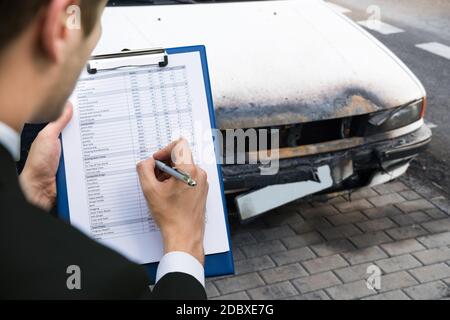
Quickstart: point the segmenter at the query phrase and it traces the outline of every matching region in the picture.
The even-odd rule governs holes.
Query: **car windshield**
[[[228,0],[196,0],[198,1],[190,0],[110,0],[107,5],[114,6],[122,6],[145,5],[158,5],[181,4],[192,4],[209,3],[232,2],[247,2],[253,0],[236,0],[232,1]]]

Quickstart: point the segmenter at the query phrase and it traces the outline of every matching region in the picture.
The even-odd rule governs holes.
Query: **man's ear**
[[[69,39],[69,31],[67,27],[67,8],[71,5],[79,2],[75,0],[50,0],[43,17],[41,39],[43,48],[49,59],[55,62],[59,62],[63,59],[64,49]]]

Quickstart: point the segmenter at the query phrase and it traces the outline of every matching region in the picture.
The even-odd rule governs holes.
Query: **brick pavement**
[[[230,218],[236,275],[207,279],[207,292],[210,299],[297,299],[301,300],[362,299],[448,299],[450,295],[450,223],[449,200],[441,195],[426,189],[413,190],[404,182],[397,180],[390,183],[372,188],[367,188],[352,194],[350,202],[347,195],[338,195],[325,202],[315,201],[299,201],[273,211],[250,223],[241,226],[235,217]],[[366,269],[372,265],[378,266],[382,273],[380,290],[369,290],[365,282],[369,276]]]

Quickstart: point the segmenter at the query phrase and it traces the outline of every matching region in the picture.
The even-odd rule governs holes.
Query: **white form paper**
[[[62,134],[67,189],[71,223],[89,236],[138,263],[158,262],[163,255],[163,249],[161,235],[150,213],[142,192],[136,170],[136,163],[149,157],[156,151],[183,135],[191,144],[195,162],[208,173],[209,191],[206,209],[207,218],[204,243],[206,255],[229,251],[222,196],[216,162],[206,94],[199,52],[170,54],[168,67],[148,66],[100,71],[92,76],[84,71],[70,100],[74,106],[74,117]]]

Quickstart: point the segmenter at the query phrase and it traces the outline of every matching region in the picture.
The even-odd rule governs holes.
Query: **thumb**
[[[44,129],[48,134],[58,137],[67,125],[71,119],[73,115],[73,107],[71,103],[72,102],[68,102],[65,107],[62,114],[58,119],[53,122],[49,123]]]

